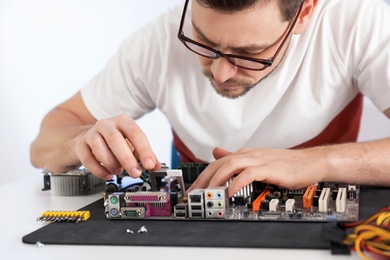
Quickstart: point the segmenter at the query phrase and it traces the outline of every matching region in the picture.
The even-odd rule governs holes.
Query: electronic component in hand
[[[37,221],[59,222],[73,222],[77,223],[81,221],[85,221],[89,219],[90,217],[90,211],[44,211],[41,216],[37,218]]]

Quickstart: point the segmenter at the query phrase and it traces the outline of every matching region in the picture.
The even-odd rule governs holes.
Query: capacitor
[[[265,199],[265,200],[262,201],[261,204],[260,208],[265,211],[269,211],[269,205],[270,201]]]
[[[314,207],[318,207],[319,203],[319,196],[315,195],[317,196],[313,196],[313,205]]]
[[[348,196],[346,197],[350,200],[354,200],[356,197],[356,190],[348,190],[347,193]]]
[[[273,198],[274,200],[274,195],[270,193],[266,195],[266,200],[271,201]]]

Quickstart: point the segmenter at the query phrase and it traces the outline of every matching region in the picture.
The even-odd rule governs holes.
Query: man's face
[[[277,50],[281,42],[289,24],[287,21],[283,21],[278,7],[276,1],[271,1],[265,5],[260,4],[243,11],[231,13],[220,13],[210,8],[206,8],[198,4],[197,1],[192,1],[192,12],[193,36],[194,40],[211,47],[224,53],[234,54],[263,59],[267,59],[273,56]],[[236,67],[225,58],[211,59],[200,56],[199,57],[203,72],[209,79],[218,94],[228,98],[237,98],[244,95],[259,82],[275,69],[284,55],[287,44],[286,44],[272,66],[262,71],[252,71]]]

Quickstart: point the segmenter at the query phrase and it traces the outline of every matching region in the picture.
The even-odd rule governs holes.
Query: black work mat
[[[38,241],[45,244],[88,245],[117,245],[148,246],[173,246],[218,247],[267,248],[329,249],[330,243],[326,233],[329,229],[329,225],[337,225],[328,223],[300,222],[260,221],[253,222],[249,221],[230,221],[182,220],[153,220],[149,219],[123,220],[109,220],[105,218],[104,211],[103,198],[81,209],[91,211],[91,218],[85,222],[75,223],[68,222],[60,223],[51,223],[23,237],[22,242],[34,245]],[[360,219],[366,218],[375,213],[381,208],[390,204],[390,188],[361,187],[360,200]],[[141,226],[145,226],[147,233],[137,233]],[[127,232],[127,229],[133,230],[133,234]]]

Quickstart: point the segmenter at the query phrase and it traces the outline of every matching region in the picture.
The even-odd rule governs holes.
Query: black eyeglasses
[[[297,21],[303,5],[303,2],[300,6],[295,17],[289,25],[286,32],[282,42],[276,52],[271,58],[267,59],[260,59],[238,55],[230,54],[226,54],[212,48],[196,41],[191,39],[184,35],[183,28],[189,0],[186,0],[184,7],[179,30],[178,35],[179,40],[190,50],[195,53],[204,57],[212,59],[216,59],[222,57],[226,58],[229,62],[236,66],[240,68],[257,71],[261,71],[271,66],[281,51],[287,40],[291,35]]]

